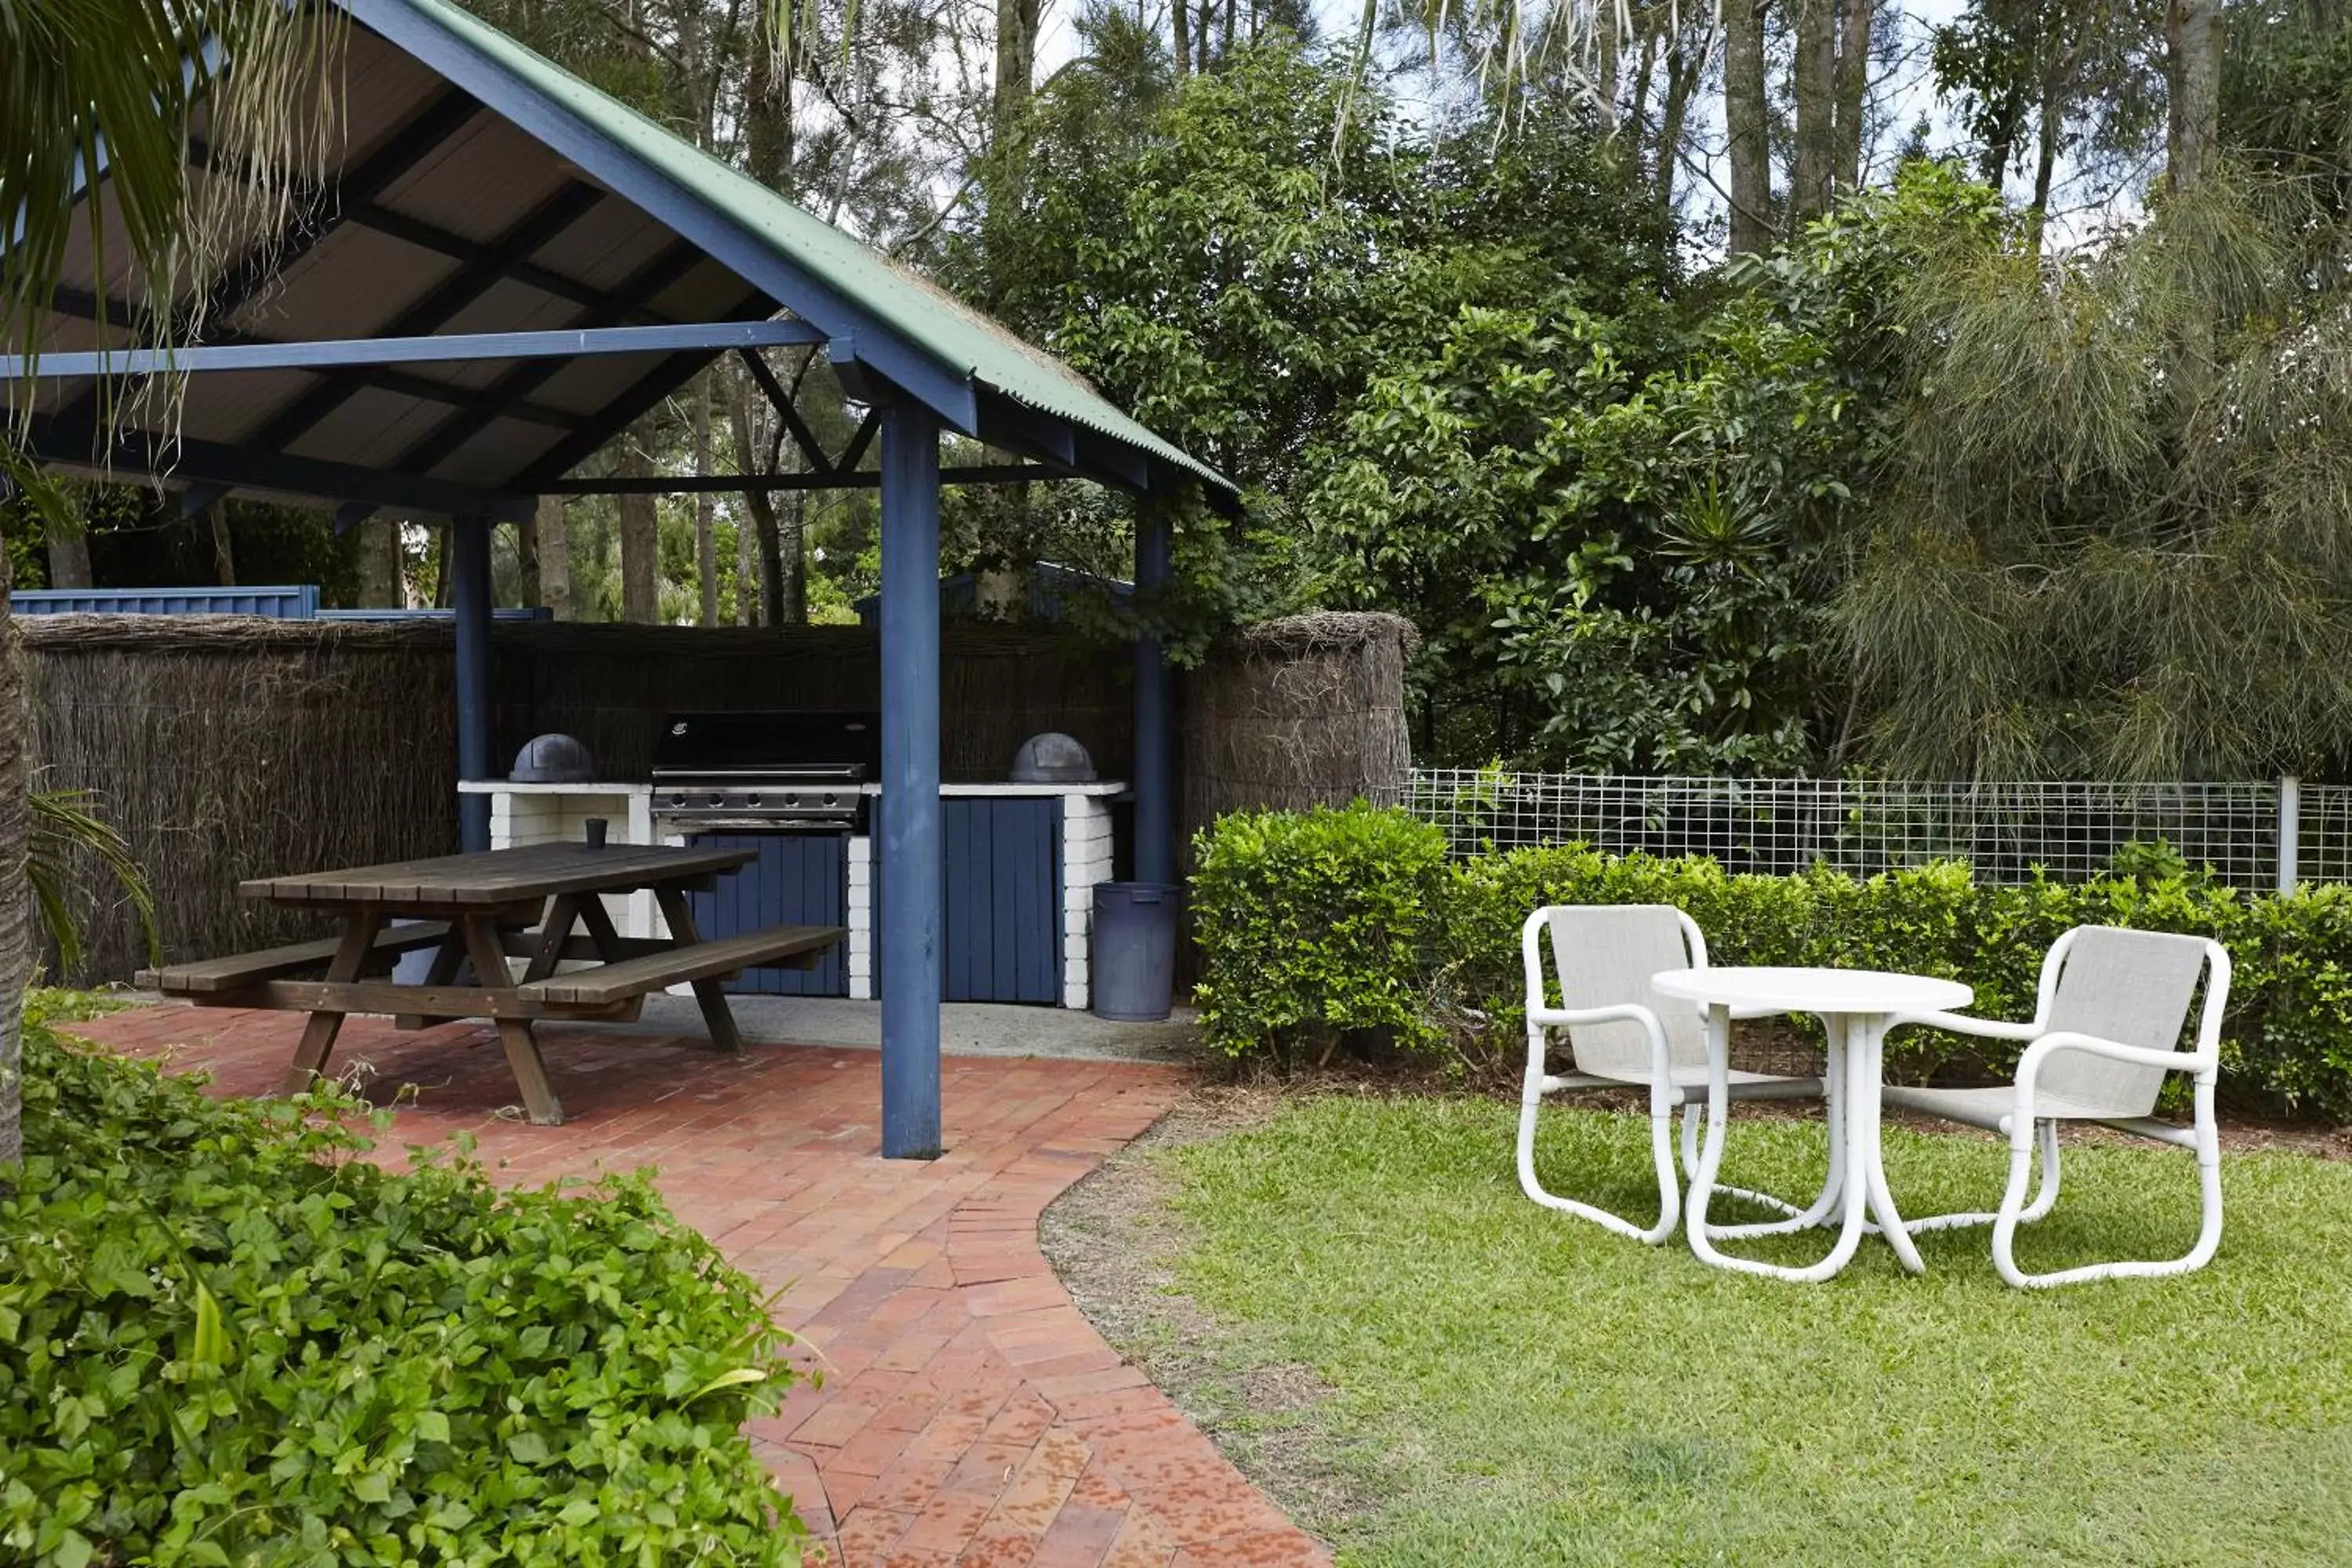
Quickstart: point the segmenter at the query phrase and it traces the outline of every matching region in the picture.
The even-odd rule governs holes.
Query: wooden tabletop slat
[[[756,858],[753,849],[698,849],[670,846],[610,845],[597,849],[580,843],[560,843],[243,881],[237,889],[241,896],[288,904],[380,905],[390,910],[411,906],[509,906],[523,900],[568,893],[615,892],[709,876],[739,868]]]

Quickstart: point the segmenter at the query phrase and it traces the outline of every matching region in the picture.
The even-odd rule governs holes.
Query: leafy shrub
[[[500,1193],[461,1156],[392,1174],[360,1158],[363,1141],[297,1104],[215,1102],[192,1080],[58,1041],[36,1013],[24,1042],[26,1162],[0,1199],[0,1560],[37,1564],[586,1563],[775,1563],[797,1561],[803,1535],[738,1429],[747,1414],[768,1408],[789,1379],[775,1329],[753,1284],[669,1215],[645,1176],[609,1178],[580,1192]]]
[[[1205,975],[1194,993],[1205,1037],[1217,1047],[1236,1056],[1266,1047],[1286,1054],[1297,1042],[1341,1031],[1388,1029],[1404,1047],[1423,1047],[1437,1037],[1427,1017],[1424,950],[1433,934],[1431,917],[1446,877],[1443,834],[1404,814],[1358,804],[1343,809],[1235,814],[1221,820],[1197,839],[1192,908]]]
[[[1204,876],[1213,862],[1220,887],[1251,889],[1246,919],[1225,919],[1204,946],[1203,994],[1219,999],[1215,1042],[1235,1056],[1270,1044],[1271,1018],[1307,988],[1323,1016],[1409,1003],[1427,1008],[1418,1040],[1433,1038],[1436,1006],[1486,1016],[1471,1047],[1515,1055],[1520,1047],[1524,995],[1518,931],[1528,912],[1544,904],[1666,903],[1685,910],[1702,927],[1714,963],[1863,967],[1962,978],[1975,989],[1974,1014],[2017,1020],[2032,1016],[2042,961],[2057,936],[2074,925],[2095,922],[2213,937],[2232,955],[2233,979],[2222,1044],[2226,1089],[2352,1122],[2352,888],[2305,888],[2288,895],[2249,895],[2217,885],[2159,846],[2133,847],[2110,874],[2084,883],[1978,884],[1965,864],[1940,863],[1860,879],[1822,867],[1793,878],[1732,874],[1710,858],[1604,855],[1580,844],[1476,855],[1442,868],[1433,888],[1425,861],[1387,853],[1322,861],[1313,878],[1299,873],[1301,818],[1262,814],[1221,823],[1201,838]],[[1366,909],[1412,908],[1417,939],[1386,948],[1384,964],[1360,970],[1319,961],[1318,913],[1349,900]],[[2014,1066],[2014,1047],[1911,1028],[1888,1040],[1889,1074],[1918,1080],[1937,1073],[2004,1075]],[[1372,819],[1404,816],[1356,807],[1349,833],[1360,844],[1405,828],[1372,826]]]

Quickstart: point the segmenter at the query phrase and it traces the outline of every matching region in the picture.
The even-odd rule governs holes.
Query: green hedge
[[[0,1561],[37,1564],[757,1564],[797,1563],[804,1535],[738,1428],[747,1415],[772,1407],[790,1376],[759,1289],[667,1211],[645,1177],[612,1178],[577,1191],[499,1192],[463,1160],[427,1160],[398,1175],[362,1160],[356,1137],[287,1104],[213,1101],[191,1080],[59,1042],[35,1012],[24,1058],[26,1161],[0,1193]]]
[[[1706,933],[1714,963],[1867,967],[1963,978],[1976,989],[1975,1013],[2012,1019],[2031,1016],[2042,954],[2063,930],[2086,922],[2210,935],[2230,951],[2235,970],[2224,1045],[2225,1077],[2236,1089],[2341,1121],[2352,1121],[2352,889],[2332,887],[2250,897],[2192,874],[2159,848],[2139,847],[2118,862],[2128,868],[2084,884],[1979,885],[1965,866],[1949,862],[1861,879],[1822,868],[1794,878],[1733,875],[1707,858],[1612,857],[1577,846],[1482,855],[1429,869],[1444,847],[1436,830],[1397,813],[1360,806],[1348,811],[1230,818],[1203,832],[1196,848],[1206,875],[1196,881],[1192,909],[1204,948],[1203,1022],[1212,1040],[1234,1056],[1286,1045],[1277,1030],[1355,1027],[1369,997],[1382,1016],[1413,1011],[1420,1023],[1399,1037],[1430,1045],[1450,1037],[1475,1051],[1518,1052],[1523,999],[1518,928],[1543,903],[1667,902],[1689,911]],[[1890,1071],[1917,1079],[1942,1068],[2005,1072],[2014,1053],[1986,1055],[1987,1044],[1908,1030],[1890,1040]],[[1317,913],[1338,906],[1390,911],[1377,945],[1325,927]],[[1484,1027],[1450,1036],[1435,1025],[1467,1009],[1487,1015]],[[1286,894],[1302,868],[1319,868],[1294,917]]]

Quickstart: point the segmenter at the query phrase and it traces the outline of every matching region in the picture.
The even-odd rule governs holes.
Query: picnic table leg
[[[465,940],[462,931],[453,925],[441,942],[430,963],[425,984],[432,988],[453,984],[466,955]],[[419,1015],[404,1014],[395,1016],[394,1027],[404,1030],[413,1030],[452,1020]]]
[[[743,1046],[719,980],[712,978],[691,982],[691,987],[715,1049],[730,1054],[740,1054]],[[700,941],[686,894],[672,885],[655,889],[656,900],[675,942],[688,945]]]
[[[344,1016],[341,1011],[313,1011],[307,1020],[292,1062],[281,1086],[281,1093],[291,1097],[307,1091],[313,1078],[323,1070]],[[385,919],[379,909],[362,906],[349,915],[326,976],[331,982],[350,982],[357,979]]]
[[[523,1097],[530,1121],[539,1125],[561,1125],[564,1120],[562,1109],[547,1080],[541,1058],[528,1019],[500,1018],[493,1020],[511,1070]],[[512,984],[496,921],[488,916],[467,915],[459,921],[479,985]]]
[[[572,894],[562,894],[551,900],[543,925],[540,942],[526,969],[522,983],[528,984],[545,979],[554,973],[562,956],[562,950],[578,919],[581,899]]]

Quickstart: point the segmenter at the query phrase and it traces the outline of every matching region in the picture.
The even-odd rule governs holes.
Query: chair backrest
[[[1704,940],[1686,942],[1685,916],[1670,905],[1620,905],[1612,906],[1556,906],[1546,910],[1554,969],[1566,1010],[1583,1010],[1632,1003],[1646,1006],[1659,1018],[1675,1067],[1704,1067],[1706,1060],[1701,1015],[1693,1004],[1656,995],[1649,981],[1657,973],[1705,965]],[[1569,1026],[1571,1051],[1580,1070],[1612,1077],[1647,1079],[1654,1069],[1648,1036],[1638,1022],[1620,1021]]]
[[[2067,932],[2063,952],[2053,954],[2060,967],[2041,1022],[2044,1032],[2077,1032],[2147,1049],[2180,1050],[2189,1008],[2208,961],[2208,943],[2199,937],[2099,926],[2084,926]],[[2165,1075],[2163,1069],[2126,1063],[2077,1051],[2062,1051],[2050,1059],[2039,1077],[2040,1089],[2109,1116],[2144,1117],[2153,1112]]]

